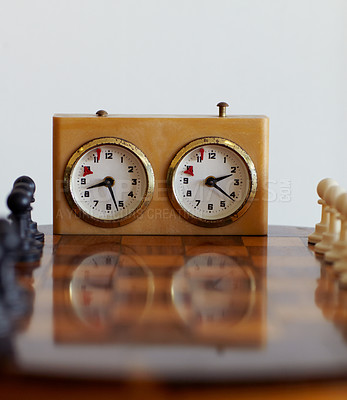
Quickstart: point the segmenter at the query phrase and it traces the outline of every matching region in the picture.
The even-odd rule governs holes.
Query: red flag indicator
[[[83,167],[84,169],[83,177],[87,176],[88,175],[93,174],[93,172],[91,171],[89,166],[85,166]]]
[[[101,149],[99,148],[96,149],[97,155],[97,160],[99,163],[100,159]]]
[[[185,174],[190,174],[188,175],[194,176],[193,170],[193,166],[187,166],[187,170],[184,171]]]

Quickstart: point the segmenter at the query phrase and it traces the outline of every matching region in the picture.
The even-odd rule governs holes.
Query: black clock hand
[[[214,178],[213,181],[215,183],[216,183],[229,177],[233,175],[234,174],[228,174],[230,175],[226,175],[218,178]]]
[[[118,208],[116,202],[113,190],[111,186],[110,185],[106,185],[110,193],[114,204],[117,211],[118,213]]]
[[[97,184],[91,186],[86,189],[88,189],[100,187],[104,187],[103,186],[107,187],[109,191],[114,204],[117,212],[118,212],[118,208],[114,194],[112,187],[115,181],[114,180],[112,177],[106,177],[103,181]]]
[[[107,181],[105,180],[97,184],[93,185],[89,187],[86,188],[88,189],[95,188],[99,187],[108,186]]]
[[[235,200],[229,195],[221,188],[216,184],[216,181],[224,179],[231,175],[228,175],[220,178],[208,177],[205,181],[205,185],[207,186],[216,188],[219,191],[233,201]]]
[[[86,188],[88,189],[100,187],[107,186],[105,187],[113,186],[114,182],[115,182],[113,178],[111,177],[107,177],[101,182],[96,184]]]
[[[215,183],[213,183],[212,187],[216,188],[219,191],[233,201],[236,201],[229,195],[221,188]]]

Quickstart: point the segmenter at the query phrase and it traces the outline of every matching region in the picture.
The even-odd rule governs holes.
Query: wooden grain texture
[[[17,334],[10,338],[11,352],[1,374],[0,389],[4,399],[48,397],[52,398],[107,399],[122,396],[129,398],[211,398],[222,399],[232,396],[239,396],[246,399],[345,398],[347,394],[347,292],[339,289],[331,267],[314,255],[313,248],[307,245],[306,237],[310,230],[300,228],[270,227],[270,237],[226,237],[72,236],[46,235],[45,249],[39,266],[17,265],[20,282],[33,291],[33,311],[18,328]]]
[[[91,115],[56,115],[53,119],[53,220],[54,232],[58,234],[106,234],[127,235],[131,234],[194,235],[267,234],[268,150],[269,120],[263,116],[233,116],[226,118],[219,118],[215,116],[123,116],[111,115],[105,118],[101,118]],[[91,225],[78,218],[72,211],[68,205],[63,192],[63,175],[67,163],[72,154],[81,146],[90,140],[102,137],[116,137],[124,139],[132,143],[144,152],[152,165],[155,177],[155,188],[153,198],[147,209],[136,221],[118,228],[102,228]],[[216,136],[231,140],[244,149],[254,162],[258,178],[258,187],[256,196],[249,210],[238,220],[226,226],[218,228],[207,228],[194,225],[179,216],[170,203],[167,195],[166,180],[169,165],[176,153],[185,145],[191,141],[206,136]]]

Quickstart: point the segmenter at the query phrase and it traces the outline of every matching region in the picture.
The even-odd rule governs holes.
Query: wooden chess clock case
[[[128,235],[267,235],[268,153],[268,118],[263,116],[179,116],[147,116],[109,115],[104,116],[94,115],[74,115],[58,114],[53,116],[53,229],[55,234]],[[116,227],[97,226],[80,218],[67,200],[64,179],[67,165],[73,154],[85,144],[95,139],[105,137],[122,139],[133,144],[144,153],[151,165],[150,173],[154,175],[153,192],[148,206],[130,222]],[[167,187],[168,171],[176,154],[188,144],[205,137],[212,138],[222,138],[235,144],[250,157],[255,173],[250,177],[253,181],[252,196],[245,212],[235,214],[232,220],[222,226],[201,226],[182,217],[169,199],[169,191]]]

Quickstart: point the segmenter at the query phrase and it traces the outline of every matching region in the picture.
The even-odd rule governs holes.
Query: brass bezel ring
[[[143,152],[133,144],[123,139],[112,137],[104,137],[94,139],[84,144],[75,151],[70,158],[65,168],[63,179],[63,188],[67,202],[75,214],[84,221],[96,226],[106,228],[114,228],[122,226],[131,222],[138,218],[145,210],[148,206],[153,196],[155,181],[153,169],[149,161]],[[108,220],[97,218],[87,213],[79,207],[78,203],[75,200],[71,190],[71,174],[78,160],[88,151],[96,147],[105,145],[110,145],[122,147],[135,155],[139,160],[145,171],[147,182],[145,193],[140,203],[136,209],[129,214],[119,219]]]
[[[167,178],[167,182],[168,196],[174,208],[181,216],[189,222],[196,225],[209,228],[216,227],[221,227],[229,224],[240,218],[249,208],[256,194],[257,186],[257,173],[253,161],[246,151],[238,145],[230,140],[224,138],[211,136],[197,139],[190,142],[179,150],[172,160],[168,169]],[[248,172],[250,181],[249,190],[244,200],[238,209],[226,217],[213,220],[204,219],[196,216],[187,211],[180,203],[177,199],[174,192],[174,184],[173,179],[177,169],[181,161],[188,153],[197,148],[206,145],[217,145],[225,147],[236,153],[244,163]]]

